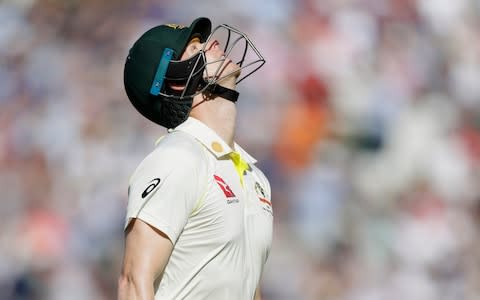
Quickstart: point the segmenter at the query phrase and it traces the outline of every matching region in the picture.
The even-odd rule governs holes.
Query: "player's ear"
[[[181,60],[185,60],[191,57],[192,57],[200,51],[202,46],[200,39],[198,36],[193,36],[190,41],[187,45],[181,57]]]

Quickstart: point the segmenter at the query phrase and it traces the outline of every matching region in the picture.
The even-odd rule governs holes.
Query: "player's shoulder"
[[[184,132],[180,131],[172,131],[161,138],[158,142],[155,149],[152,152],[152,154],[161,153],[167,153],[174,152],[178,154],[182,154],[190,157],[203,156],[203,148],[200,142],[199,142],[192,136]]]
[[[156,147],[142,160],[133,174],[132,177],[140,173],[153,169],[158,170],[158,169],[169,170],[183,168],[189,169],[200,168],[206,163],[206,157],[202,145],[195,139],[189,135],[179,131],[174,131],[163,136],[157,143]]]

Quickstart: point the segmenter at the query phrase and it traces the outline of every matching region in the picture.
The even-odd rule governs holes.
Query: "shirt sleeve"
[[[138,218],[166,234],[172,243],[176,242],[197,202],[203,193],[207,183],[205,158],[200,145],[173,145],[169,143],[161,143],[151,154],[144,159],[135,172],[130,181],[125,229],[133,218]]]

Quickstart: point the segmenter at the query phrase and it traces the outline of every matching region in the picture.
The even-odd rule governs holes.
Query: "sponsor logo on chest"
[[[223,192],[226,198],[227,202],[227,204],[237,203],[240,201],[239,200],[233,192],[229,186],[224,180],[224,179],[217,175],[214,175],[214,178],[220,188]]]

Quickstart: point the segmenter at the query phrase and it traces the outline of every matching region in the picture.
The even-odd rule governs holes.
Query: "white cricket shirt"
[[[155,299],[228,300],[252,300],[271,246],[273,217],[270,185],[263,173],[253,164],[257,161],[236,144],[234,152],[215,132],[198,120],[190,117],[160,140],[154,151],[143,160],[131,178],[129,188],[129,198],[125,229],[132,218],[138,218],[166,234],[174,244],[174,248],[160,283],[155,284]],[[244,172],[236,171],[239,167],[239,155],[248,169]]]

